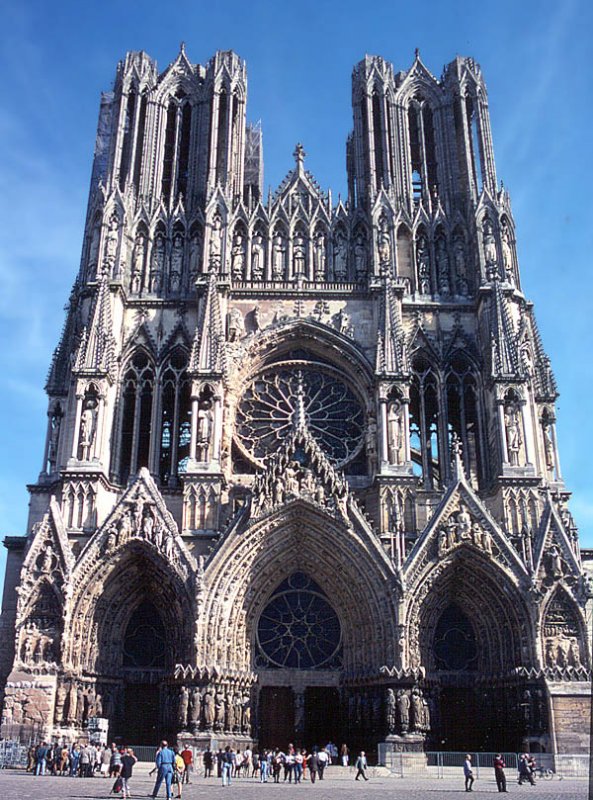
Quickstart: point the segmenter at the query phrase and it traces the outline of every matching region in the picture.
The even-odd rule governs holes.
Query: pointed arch
[[[114,453],[114,461],[112,469],[120,483],[125,484],[130,476],[136,473],[140,468],[149,464],[150,446],[150,433],[152,426],[152,415],[155,381],[155,365],[152,357],[144,347],[137,347],[128,357],[122,370],[122,377],[119,388],[118,445]]]

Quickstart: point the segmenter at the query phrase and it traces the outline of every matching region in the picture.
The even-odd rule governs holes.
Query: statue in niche
[[[397,693],[397,701],[401,732],[404,734],[408,732],[410,719],[410,700],[406,690],[400,689]]]
[[[277,230],[274,235],[272,247],[272,276],[274,280],[283,280],[285,276],[285,264],[286,244],[283,236],[279,229]]]
[[[448,520],[446,525],[447,529],[447,537],[448,547],[450,548],[454,547],[457,543],[457,523],[451,514]]]
[[[201,270],[201,261],[203,242],[201,234],[199,231],[194,231],[190,241],[189,250],[189,270],[190,288],[193,288],[198,275]]]
[[[104,265],[109,274],[114,275],[115,271],[119,236],[119,219],[117,213],[113,213],[109,219],[108,228],[105,244],[105,248]]]
[[[420,294],[430,294],[431,281],[430,274],[430,259],[427,240],[425,235],[421,234],[417,242],[417,249],[416,253],[418,277],[418,285]]]
[[[154,518],[151,512],[147,511],[143,517],[142,526],[142,534],[144,538],[150,541],[152,540],[154,529]]]
[[[453,245],[453,250],[455,267],[455,271],[457,282],[457,290],[460,296],[467,296],[469,292],[469,288],[467,278],[467,272],[465,246],[462,236],[458,235],[455,239]]]
[[[286,490],[286,494],[289,495],[298,496],[299,492],[299,484],[297,478],[297,473],[294,464],[289,464],[286,466],[284,479]]]
[[[210,269],[216,269],[220,268],[222,251],[222,225],[220,216],[216,214],[211,225],[211,229],[209,251],[209,263]]]
[[[189,701],[189,692],[186,686],[182,686],[180,690],[179,699],[179,704],[178,721],[181,728],[185,729],[187,724],[187,720]]]
[[[48,459],[50,472],[52,472],[56,469],[59,438],[62,419],[61,411],[57,409],[52,414],[50,422],[50,431],[48,451]]]
[[[326,272],[326,251],[325,236],[322,230],[318,230],[315,237],[314,250],[314,274],[315,280],[320,282],[325,280]]]
[[[549,577],[556,580],[562,577],[564,573],[563,563],[560,550],[555,543],[549,550],[547,556],[547,568],[546,570]]]
[[[486,265],[493,266],[497,263],[497,258],[496,245],[494,236],[492,223],[487,216],[484,221],[482,229],[484,254]]]
[[[346,239],[341,230],[338,230],[334,242],[334,276],[335,280],[340,281],[346,280],[347,276],[347,246]]]
[[[352,324],[351,326],[350,317],[347,313],[343,307],[337,314],[337,325],[338,331],[342,334],[346,336],[353,336],[354,330]]]
[[[396,730],[397,718],[397,712],[396,714],[397,704],[395,694],[392,688],[387,689],[386,706],[386,722],[388,734],[394,734]]]
[[[256,231],[252,239],[251,262],[251,272],[253,280],[260,281],[263,279],[265,266],[264,259],[264,242],[263,237],[259,231]]]
[[[55,720],[56,724],[62,724],[64,717],[64,708],[67,697],[67,689],[63,684],[59,684],[56,694],[55,715]]]
[[[77,701],[78,697],[76,685],[75,683],[72,683],[68,695],[68,714],[67,716],[68,722],[73,723],[77,720]]]
[[[306,276],[306,241],[301,231],[297,231],[294,238],[293,245],[293,269],[295,277],[302,276]]]
[[[567,655],[568,664],[574,668],[578,668],[582,666],[579,649],[578,643],[573,639],[571,639],[568,650]]]
[[[380,223],[377,242],[378,246],[379,263],[381,271],[385,273],[389,273],[391,266],[391,243],[387,221],[388,220],[382,219]]]
[[[367,252],[365,240],[361,232],[359,231],[355,238],[354,249],[354,258],[356,281],[363,281],[367,271]]]
[[[201,714],[201,700],[202,700],[199,688],[194,687],[192,691],[191,698],[190,725],[192,732],[194,732],[199,729]]]
[[[401,453],[403,441],[403,426],[401,410],[401,405],[398,400],[394,400],[389,403],[387,413],[387,429],[388,453],[389,463],[396,465],[401,463]]]
[[[146,248],[146,239],[143,232],[139,232],[136,237],[134,248],[130,289],[132,293],[139,293],[142,287],[142,278],[144,267]]]
[[[217,694],[215,700],[215,706],[214,729],[221,732],[224,728],[225,714],[225,699],[223,694]]]
[[[241,312],[237,307],[233,307],[229,312],[228,327],[228,338],[229,342],[234,342],[239,340],[244,335],[245,329],[243,316]]]
[[[508,225],[505,222],[502,227],[501,234],[503,265],[505,277],[506,281],[512,284],[514,283],[513,274],[513,260],[510,239],[510,233]]]
[[[232,732],[234,728],[235,722],[234,707],[234,703],[232,695],[228,694],[225,698],[225,730]]]
[[[251,707],[250,698],[248,694],[243,697],[242,722],[242,732],[246,735],[251,735]]]
[[[449,257],[447,251],[446,242],[443,237],[438,237],[436,245],[436,261],[439,289],[439,293],[443,295],[448,295],[450,292],[449,267]]]
[[[242,232],[239,228],[235,233],[233,240],[231,252],[231,273],[234,280],[242,280],[244,276],[245,252],[245,246],[244,237]]]
[[[163,234],[158,234],[155,239],[151,265],[149,291],[153,293],[157,293],[161,290],[165,263],[165,242]]]
[[[94,399],[90,398],[86,398],[83,402],[83,409],[81,413],[80,426],[79,443],[82,462],[90,460],[90,455],[95,436],[96,422],[96,403]]]
[[[551,423],[545,418],[542,422],[542,431],[546,465],[549,470],[553,470],[555,462],[554,455],[554,448],[551,429]]]
[[[448,549],[448,543],[447,530],[444,528],[440,528],[438,536],[438,556],[444,556]]]
[[[424,719],[423,698],[421,690],[417,687],[413,687],[411,695],[412,729],[417,732],[423,732],[424,728]]]
[[[522,442],[520,427],[520,419],[518,410],[514,405],[510,404],[505,408],[505,424],[508,455],[510,465],[515,466],[519,466],[519,459]]]
[[[210,690],[207,690],[203,697],[204,719],[204,725],[207,730],[211,730],[215,719],[215,704],[213,696]]]
[[[171,256],[171,271],[169,279],[169,290],[174,293],[178,292],[180,288],[183,265],[183,255],[184,245],[183,238],[178,232],[174,238]]]
[[[209,454],[212,441],[214,419],[211,400],[203,400],[199,405],[197,423],[197,457],[198,461],[205,462],[209,460]]]
[[[259,306],[255,306],[252,311],[253,332],[256,333],[261,329],[261,319],[260,310]]]

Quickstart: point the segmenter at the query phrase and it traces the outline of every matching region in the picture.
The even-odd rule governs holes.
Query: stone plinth
[[[243,752],[247,748],[253,749],[256,741],[249,736],[241,734],[207,731],[201,731],[194,733],[187,731],[181,731],[177,737],[177,746],[181,749],[185,747],[202,752],[209,749],[214,752],[229,746],[234,750]]]

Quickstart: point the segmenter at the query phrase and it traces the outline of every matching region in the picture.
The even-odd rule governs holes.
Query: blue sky
[[[593,361],[590,356],[593,230],[592,154],[593,74],[591,67],[592,5],[584,0],[471,2],[389,2],[385,0],[282,3],[269,0],[213,2],[104,0],[41,2],[4,2],[0,58],[3,98],[0,109],[0,518],[0,535],[25,533],[28,497],[24,485],[35,480],[40,470],[46,423],[45,376],[63,321],[63,308],[78,266],[100,91],[110,88],[117,62],[127,50],[142,49],[157,59],[161,71],[176,55],[183,39],[191,60],[205,63],[216,49],[233,49],[248,62],[248,117],[263,123],[266,184],[277,185],[291,166],[295,142],[302,141],[308,154],[307,163],[323,187],[346,194],[345,139],[351,125],[350,78],[353,65],[367,53],[380,54],[401,70],[410,67],[417,46],[425,63],[437,75],[456,54],[471,55],[482,65],[488,87],[498,174],[510,191],[518,230],[518,247],[524,290],[535,303],[541,333],[559,382],[558,425],[562,465],[583,545],[593,547],[592,447],[591,398],[593,391]]]

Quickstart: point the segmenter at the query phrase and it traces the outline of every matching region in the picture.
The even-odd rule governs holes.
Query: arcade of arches
[[[118,68],[113,91],[103,96],[81,263],[47,381],[47,430],[39,479],[32,485],[27,537],[7,537],[8,559],[0,629],[1,734],[34,725],[48,737],[85,738],[100,719],[112,737],[143,745],[165,737],[205,744],[285,746],[289,740],[309,747],[331,740],[374,752],[382,741],[395,750],[535,750],[579,752],[588,747],[591,648],[586,626],[593,610],[592,556],[581,549],[561,469],[555,422],[558,391],[530,303],[522,291],[510,197],[497,181],[484,76],[474,59],[457,57],[438,80],[417,55],[408,71],[397,71],[381,57],[368,56],[353,69],[353,131],[347,142],[348,200],[335,202],[307,169],[301,144],[282,184],[263,202],[261,129],[246,124],[246,66],[234,52],[219,52],[205,65],[191,64],[184,49],[163,73],[145,52],[129,53]]]

